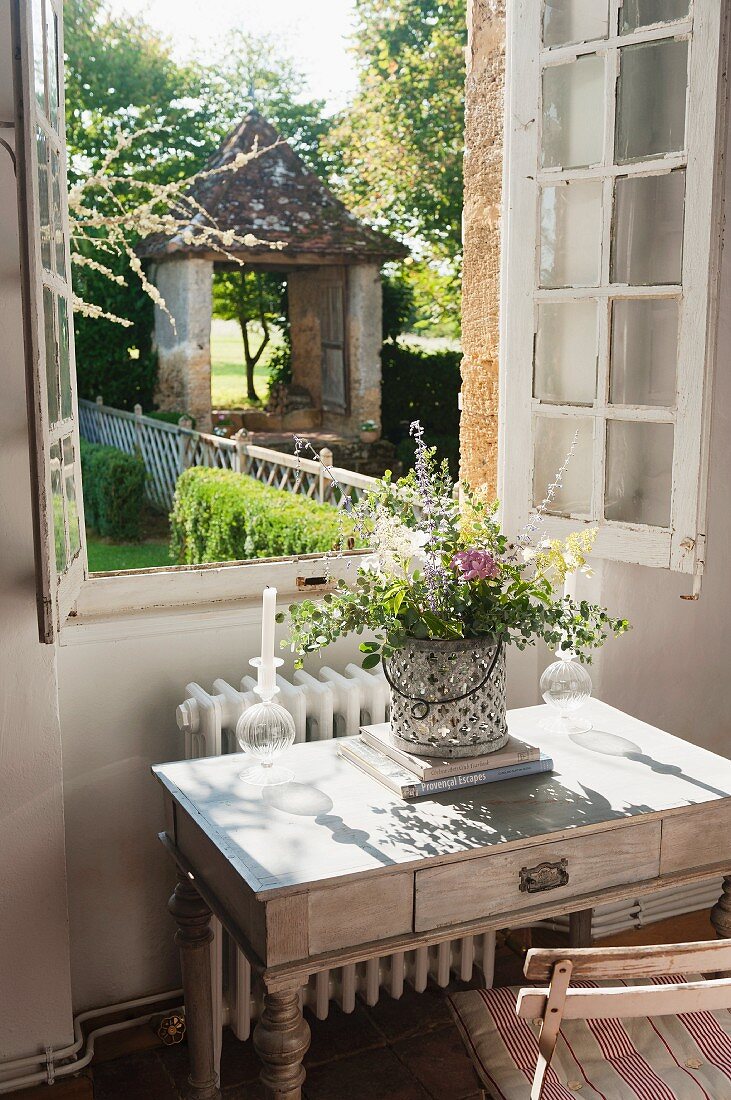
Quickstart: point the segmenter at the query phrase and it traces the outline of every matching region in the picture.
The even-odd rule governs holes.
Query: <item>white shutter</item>
[[[15,70],[16,142],[29,426],[31,445],[31,478],[36,498],[36,555],[40,633],[42,641],[51,642],[74,604],[87,567],[81,487],[70,259],[64,107],[62,0],[12,0]]]
[[[725,89],[721,61],[723,7],[721,0],[692,0],[672,7],[673,21],[648,24],[636,3],[518,0],[509,6],[504,217],[499,490],[506,530],[513,536],[532,519],[577,430],[580,440],[558,497],[549,505],[541,531],[558,538],[585,524],[599,527],[595,553],[606,558],[695,573],[703,569],[708,428],[720,228],[719,143],[724,140]]]

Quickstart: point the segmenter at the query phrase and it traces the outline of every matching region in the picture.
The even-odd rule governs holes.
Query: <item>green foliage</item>
[[[129,543],[123,542],[111,542],[87,533],[87,556],[90,573],[136,569],[148,569],[164,567],[174,564],[170,559],[168,542],[156,540]]]
[[[460,452],[459,435],[439,435],[432,432],[425,432],[424,437],[425,441],[428,446],[436,449],[443,457],[447,461],[451,477],[456,481],[459,476]],[[413,469],[415,461],[416,447],[413,439],[407,436],[401,439],[396,448],[396,453],[404,471]]]
[[[403,267],[392,273],[384,272],[382,278],[382,320],[383,340],[394,341],[403,333],[412,329],[416,318],[414,291],[413,284],[408,278]]]
[[[328,551],[339,545],[343,537],[342,520],[334,508],[287,492],[271,488],[233,471],[192,467],[178,478],[171,518],[171,554],[176,561],[185,564],[284,556]]]
[[[191,421],[191,428],[195,428],[197,419],[187,412],[168,410],[160,410],[146,413],[144,414],[149,417],[167,423],[178,425],[179,421],[182,416],[187,416]]]
[[[629,628],[626,620],[611,617],[604,608],[556,594],[567,569],[583,568],[594,533],[582,532],[542,553],[523,553],[508,542],[496,519],[496,503],[486,503],[465,485],[463,504],[456,502],[445,463],[437,463],[433,451],[424,446],[418,428],[416,468],[405,478],[393,484],[388,474],[358,505],[354,517],[356,528],[372,548],[373,554],[360,566],[352,583],[341,581],[336,592],[325,596],[322,603],[306,602],[290,606],[291,642],[300,659],[348,633],[372,633],[376,640],[363,643],[364,667],[371,667],[401,648],[407,639],[493,638],[522,649],[540,639],[552,647],[574,652],[584,662],[611,634],[620,635]]]
[[[225,320],[236,320],[241,328],[244,352],[244,361],[242,368],[245,374],[248,401],[258,401],[260,397],[255,388],[255,368],[260,361],[271,338],[273,325],[284,332],[287,339],[289,328],[287,308],[286,281],[278,274],[241,269],[221,271],[214,275],[213,298],[213,310],[215,316]]]
[[[386,343],[382,350],[382,426],[384,436],[396,444],[408,436],[410,422],[419,419],[430,442],[441,436],[456,438],[459,433],[458,395],[461,383],[460,374],[461,353],[451,351],[426,352],[398,343]]]
[[[362,217],[371,218],[398,236],[417,242],[419,281],[439,283],[440,315],[451,314],[453,325],[457,320],[463,190],[462,176],[466,26],[466,0],[358,0],[354,50],[360,85],[353,104],[343,113],[327,142],[337,163],[336,177],[346,202]],[[434,307],[438,301],[422,293],[419,306]]]
[[[267,366],[269,373],[268,377],[269,393],[275,392],[276,387],[289,385],[292,380],[291,348],[289,343],[283,343],[274,349],[269,358]]]
[[[131,455],[110,447],[81,440],[81,459],[86,522],[103,536],[128,541],[139,539],[141,517],[143,509],[146,472],[143,460],[139,454]]]

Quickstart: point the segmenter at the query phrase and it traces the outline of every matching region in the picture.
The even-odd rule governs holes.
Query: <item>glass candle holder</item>
[[[541,722],[542,727],[552,732],[565,733],[583,733],[592,729],[592,723],[584,719],[572,717],[573,713],[583,706],[591,695],[592,685],[591,677],[585,667],[576,660],[574,652],[558,650],[556,654],[557,660],[547,667],[540,679],[540,690],[544,701],[556,711],[556,716]]]
[[[270,786],[291,782],[294,777],[290,770],[274,763],[275,759],[292,745],[295,739],[295,726],[291,715],[271,698],[263,698],[261,703],[257,703],[242,714],[236,725],[236,736],[241,749],[257,759],[257,763],[240,774],[240,780],[259,786]]]

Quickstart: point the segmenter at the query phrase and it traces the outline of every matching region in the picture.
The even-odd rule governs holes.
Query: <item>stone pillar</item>
[[[210,345],[213,262],[192,257],[168,259],[156,266],[154,280],[175,322],[174,326],[166,313],[157,306],[155,310],[155,337],[158,354],[158,378],[155,399],[161,410],[173,410],[194,415],[198,430],[211,431],[211,366]]]
[[[381,361],[380,356],[383,339],[382,332],[382,286],[379,265],[363,263],[347,268],[347,281],[346,362],[349,375],[349,414],[345,420],[345,433],[356,436],[361,422],[371,419],[380,425],[381,411]],[[326,426],[331,414],[327,414],[325,420]]]
[[[503,110],[505,67],[505,0],[468,0],[469,28],[467,56],[464,214],[463,218],[464,250],[462,304],[462,411],[460,432],[461,478],[475,488],[484,486],[493,497],[497,490],[499,310],[500,278],[500,222],[503,158]]]

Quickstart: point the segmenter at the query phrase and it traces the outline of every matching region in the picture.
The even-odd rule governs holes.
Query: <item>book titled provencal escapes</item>
[[[338,749],[340,754],[403,799],[407,800],[429,795],[444,793],[518,777],[553,771],[553,762],[551,758],[541,752],[538,758],[495,768],[482,769],[431,780],[419,781],[415,774],[359,737],[354,736],[338,741]]]

